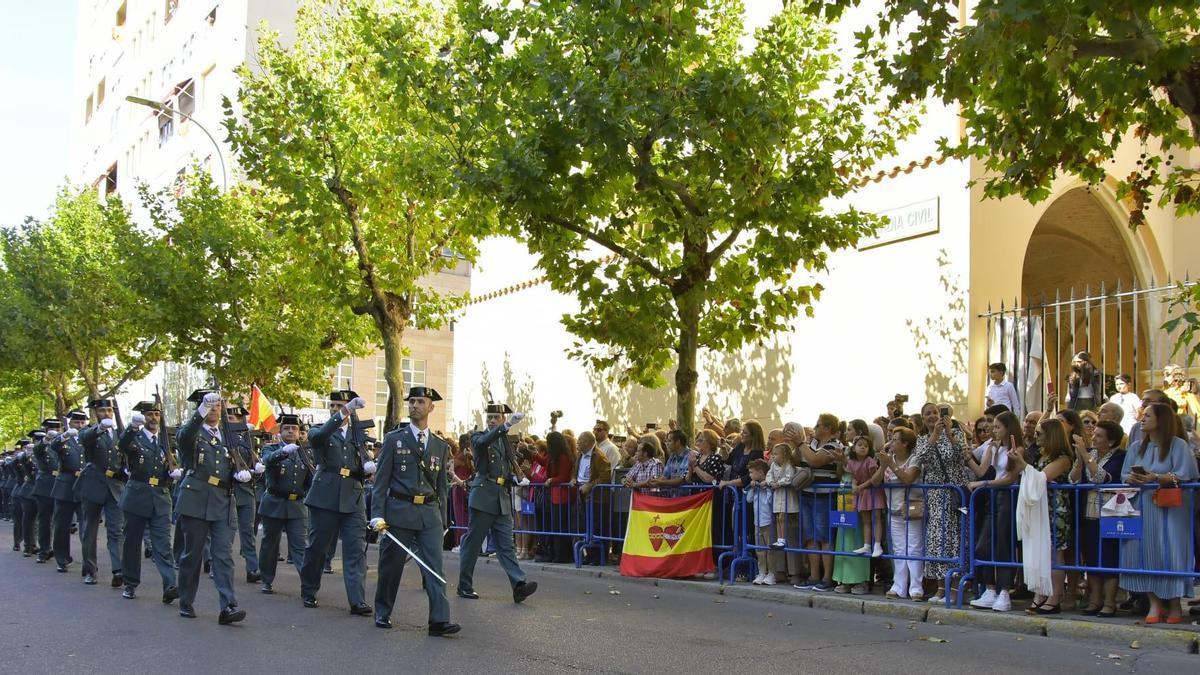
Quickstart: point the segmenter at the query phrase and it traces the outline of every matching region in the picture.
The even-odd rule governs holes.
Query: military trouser
[[[9,490],[4,487],[0,487],[0,518],[8,519],[10,512],[10,506],[9,501],[10,497]]]
[[[255,537],[254,526],[256,509],[254,503],[237,506],[238,531],[240,536],[240,555],[245,561],[247,573],[259,572],[260,564],[255,547]]]
[[[126,586],[136,587],[140,584],[143,555],[142,544],[142,534],[149,531],[152,553],[152,558],[162,580],[163,590],[176,586],[176,576],[170,538],[171,531],[169,514],[165,513],[157,513],[149,518],[125,512],[125,537],[122,560],[123,579]]]
[[[23,509],[19,498],[12,496],[10,505],[13,528],[13,551],[19,550],[23,541],[24,530],[23,529]]]
[[[97,545],[98,532],[102,513],[106,531],[108,553],[110,557],[112,574],[121,574],[121,559],[124,536],[123,530],[124,522],[124,514],[118,506],[117,500],[110,495],[105,503],[101,504],[85,500],[83,504],[82,541],[81,545],[83,564],[82,573],[94,575],[98,574]]]
[[[322,571],[331,538],[339,534],[342,541],[343,575],[348,601],[351,606],[365,604],[365,537],[366,519],[363,511],[343,513],[310,506],[309,515],[311,524],[308,544],[305,550],[301,573],[301,589],[303,598],[314,599],[320,588]]]
[[[36,530],[37,504],[36,498],[31,497],[21,497],[22,519],[22,531],[24,536],[25,550],[28,553],[32,553],[35,549],[37,532]]]
[[[304,556],[304,545],[307,525],[304,518],[283,519],[266,516],[261,516],[263,527],[263,537],[259,554],[260,570],[264,584],[273,584],[276,575],[281,534],[286,530],[289,555],[298,572],[302,572]]]
[[[385,535],[381,535],[377,589],[375,597],[376,618],[387,619],[392,613],[403,571],[409,556]],[[389,532],[416,553],[423,561],[442,574],[442,551],[443,531],[439,526],[420,530],[389,528]],[[450,618],[449,606],[446,598],[445,585],[426,570],[418,565],[423,576],[423,585],[426,592],[429,606],[428,623],[448,622]]]
[[[212,568],[214,583],[218,592],[220,609],[237,604],[233,584],[232,541],[237,519],[230,517],[212,521],[186,516],[180,516],[184,543],[178,578],[178,587],[181,607],[193,605],[198,587],[205,544],[211,537]]]
[[[53,545],[51,536],[54,507],[55,502],[53,497],[40,497],[35,497],[37,505],[37,540],[40,551],[40,555],[48,554],[51,550]]]
[[[490,534],[497,548],[499,561],[508,578],[512,587],[525,581],[525,576],[517,561],[514,548],[513,527],[513,516],[509,514],[492,514],[471,508],[468,534],[461,544],[460,571],[458,585],[460,591],[473,591],[473,573],[485,536]]]
[[[52,536],[55,559],[58,565],[63,566],[67,565],[71,558],[70,551],[70,540],[72,520],[79,506],[79,502],[72,502],[55,500],[53,516],[53,529]]]

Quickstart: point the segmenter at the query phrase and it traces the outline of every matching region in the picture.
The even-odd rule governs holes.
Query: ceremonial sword
[[[446,581],[439,573],[435,571],[418,556],[413,551],[385,529],[381,531],[414,560],[442,583],[446,585]]]

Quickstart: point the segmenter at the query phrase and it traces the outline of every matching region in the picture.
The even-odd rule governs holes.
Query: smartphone
[[[940,416],[943,418],[948,418],[951,414],[951,410],[948,408],[940,408]]]
[[[1141,475],[1147,473],[1142,465],[1135,465],[1131,468],[1131,472]]]

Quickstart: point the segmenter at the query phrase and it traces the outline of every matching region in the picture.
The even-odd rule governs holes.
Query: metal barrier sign
[[[837,528],[857,528],[859,523],[859,513],[856,511],[831,511],[830,526]]]
[[[1102,538],[1119,539],[1142,539],[1142,519],[1139,515],[1132,517],[1101,517],[1100,522],[1100,533]]]

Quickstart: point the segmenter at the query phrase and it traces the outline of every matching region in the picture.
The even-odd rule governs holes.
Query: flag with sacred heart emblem
[[[712,491],[704,491],[693,495],[677,497],[663,497],[637,493],[633,494],[619,571],[625,576],[668,578],[688,577],[715,570],[712,554]]]
[[[277,424],[272,404],[263,394],[257,385],[252,385],[251,399],[249,410],[249,423],[254,425],[256,429],[270,433],[275,433]]]

